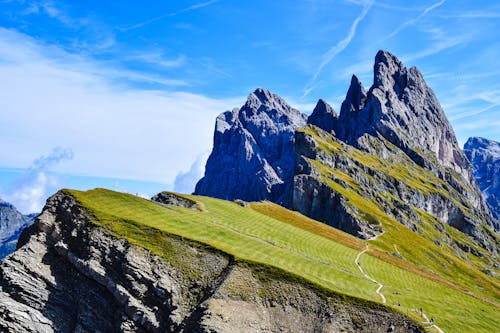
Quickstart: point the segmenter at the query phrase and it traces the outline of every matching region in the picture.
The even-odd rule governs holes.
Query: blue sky
[[[214,119],[222,111],[242,105],[247,95],[257,87],[264,87],[280,95],[303,112],[310,113],[318,98],[324,98],[338,110],[347,89],[352,74],[358,75],[367,89],[371,85],[373,58],[380,48],[396,54],[408,66],[417,66],[439,98],[462,144],[470,136],[481,136],[500,141],[500,68],[498,61],[500,50],[500,4],[496,1],[471,1],[443,0],[406,2],[383,0],[231,1],[227,0],[187,1],[132,1],[0,1],[0,116],[2,148],[0,152],[0,197],[13,202],[24,212],[39,210],[47,195],[62,187],[86,189],[101,186],[148,196],[163,189],[188,191],[203,169],[204,160],[211,148]]]

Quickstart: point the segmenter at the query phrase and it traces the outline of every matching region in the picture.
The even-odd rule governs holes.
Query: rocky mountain
[[[210,246],[134,222],[134,229],[127,229],[126,236],[108,226],[70,193],[62,190],[50,198],[35,224],[25,230],[20,238],[17,251],[0,263],[0,330],[12,332],[208,332],[325,332],[351,331],[362,332],[423,332],[423,328],[401,313],[374,303],[346,296],[340,296],[272,267],[245,262]],[[158,195],[161,207],[139,198],[105,191],[96,191],[98,197],[110,196],[116,205],[121,197],[149,211],[154,210],[168,214],[172,204],[178,204],[183,207],[192,200],[170,194]],[[124,229],[127,222],[114,215],[105,218]],[[136,236],[143,238],[142,232],[148,233],[145,239],[157,242],[139,246]],[[175,219],[194,212],[190,209],[180,208]],[[157,252],[150,250],[160,245]],[[110,207],[102,202],[100,207]],[[198,211],[202,217],[207,213]]]
[[[357,78],[353,76],[346,98],[343,103],[337,127],[344,129],[337,137],[341,140],[356,147],[364,147],[360,138],[366,134],[377,136],[381,136],[396,146],[418,164],[428,169],[432,169],[437,166],[427,162],[429,153],[438,161],[440,166],[447,167],[460,174],[468,181],[472,180],[472,175],[470,167],[458,144],[454,132],[445,115],[434,93],[427,85],[421,73],[416,67],[406,68],[400,60],[390,53],[385,51],[379,51],[375,58],[373,84],[367,94]]]
[[[473,168],[474,176],[478,184],[486,199],[486,201],[494,217],[498,220],[500,220],[500,143],[495,141],[479,137],[470,137],[464,145],[464,152],[472,164]]]
[[[406,68],[401,61],[389,52],[379,51],[375,58],[373,84],[367,92],[357,77],[353,76],[339,115],[324,100],[320,100],[304,127],[303,118],[296,110],[281,108],[284,119],[301,119],[286,129],[287,148],[281,151],[280,160],[296,163],[294,168],[287,164],[285,177],[261,177],[272,173],[268,163],[255,163],[240,156],[251,156],[258,160],[265,160],[265,150],[235,148],[234,140],[240,142],[243,135],[227,131],[228,137],[221,141],[221,128],[229,129],[234,127],[222,126],[221,120],[239,118],[238,110],[218,116],[214,139],[214,149],[207,165],[205,175],[194,193],[230,199],[254,200],[268,199],[362,238],[372,238],[385,231],[382,221],[393,219],[413,230],[422,233],[430,224],[434,242],[445,242],[459,252],[474,252],[479,255],[478,247],[497,253],[499,239],[488,230],[499,230],[499,225],[492,217],[474,179],[471,166],[458,144],[454,133],[434,93],[428,86],[417,68]],[[252,137],[267,137],[267,133],[277,126],[271,124],[275,117],[265,115],[273,108],[266,107],[253,113],[261,126],[252,126]],[[473,243],[451,239],[445,229],[450,226],[472,237]],[[258,196],[247,192],[251,186],[266,189]],[[280,105],[285,105],[281,98],[268,92]],[[258,187],[245,179],[259,179]],[[217,182],[238,186],[217,186]]]
[[[227,111],[218,116],[216,120],[213,149],[206,165],[205,176],[196,185],[195,193],[229,200],[242,199],[251,201],[268,200],[284,204],[288,204],[291,191],[292,178],[295,166],[294,141],[295,130],[305,125],[307,117],[289,105],[280,97],[266,90],[259,88],[249,95],[247,101],[242,107]]]
[[[31,224],[34,218],[34,215],[30,215],[26,216],[22,214],[11,204],[0,199],[0,260],[15,250],[17,241],[22,230]]]

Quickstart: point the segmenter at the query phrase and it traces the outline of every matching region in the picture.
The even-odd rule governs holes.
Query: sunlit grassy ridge
[[[116,236],[143,247],[158,255],[169,259],[169,249],[162,243],[162,235],[171,234],[202,243],[223,251],[240,259],[278,268],[307,280],[327,290],[377,302],[381,299],[375,292],[377,285],[362,276],[354,261],[364,244],[356,238],[269,203],[260,204],[243,207],[234,203],[206,197],[186,196],[204,206],[204,211],[200,211],[154,203],[131,195],[99,189],[85,192],[65,190],[87,209],[95,224],[103,227]],[[492,332],[498,329],[497,317],[497,307],[470,296],[464,292],[368,254],[363,254],[360,261],[366,272],[387,286],[382,290],[388,299],[388,305],[403,312],[409,311],[409,315],[419,322],[422,317],[408,309],[422,307],[427,314],[434,317],[438,325],[447,332]]]
[[[347,199],[347,204],[355,208],[359,217],[370,223],[382,224],[385,233],[372,243],[385,253],[396,253],[420,268],[437,275],[460,286],[463,290],[470,290],[479,296],[488,298],[494,302],[500,302],[500,281],[489,276],[479,270],[490,266],[489,260],[490,254],[479,246],[470,236],[466,235],[444,223],[422,210],[402,202],[389,192],[370,192],[375,186],[376,182],[367,170],[383,174],[386,179],[394,178],[415,191],[427,196],[435,195],[450,198],[468,214],[472,213],[463,205],[461,196],[452,188],[429,171],[422,168],[403,155],[394,161],[390,157],[384,159],[344,144],[316,127],[306,127],[299,130],[309,135],[317,142],[319,151],[328,155],[336,155],[354,162],[349,174],[324,164],[315,159],[308,160],[319,172],[324,183]],[[419,220],[414,222],[419,228],[419,234],[411,231],[385,212],[389,209],[394,209],[396,204],[409,205]],[[481,259],[473,255],[467,255],[466,260],[457,256],[454,249],[443,241],[444,234],[437,229],[445,230],[447,236],[471,247],[485,256]],[[367,175],[368,183],[364,184],[351,176]],[[389,142],[383,142],[389,150],[395,149]],[[406,220],[411,221],[412,217],[406,216]],[[498,240],[498,236],[493,234],[494,239]]]

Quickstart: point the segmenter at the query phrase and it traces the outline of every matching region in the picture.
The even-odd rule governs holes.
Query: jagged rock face
[[[33,215],[26,216],[22,214],[11,204],[0,199],[0,260],[14,251],[16,247],[17,240],[22,230],[31,224],[33,220]]]
[[[458,144],[454,132],[445,115],[433,91],[427,85],[422,75],[416,67],[406,68],[401,61],[389,52],[379,51],[375,59],[373,85],[366,95],[360,82],[354,76],[341,110],[338,127],[345,129],[337,138],[357,147],[363,148],[359,138],[365,134],[380,135],[401,149],[418,164],[427,167],[431,167],[427,162],[427,154],[431,153],[442,166],[451,168],[469,181],[472,180],[471,171],[468,163]]]
[[[430,196],[423,196],[417,189],[412,189],[402,182],[379,170],[373,170],[354,168],[355,164],[348,155],[334,156],[315,154],[314,159],[323,165],[343,172],[351,177],[359,178],[359,174],[369,173],[363,181],[365,193],[371,193],[374,188],[389,193],[404,202],[411,202],[413,207],[424,210],[444,222],[474,237],[486,248],[492,250],[496,248],[495,242],[482,229],[482,224],[498,230],[498,226],[489,214],[486,205],[472,176],[472,169],[465,156],[459,147],[453,131],[432,90],[428,87],[419,71],[413,67],[408,69],[393,55],[387,52],[379,51],[375,58],[373,86],[366,92],[358,78],[353,76],[339,116],[334,119],[335,137],[331,140],[339,140],[352,147],[358,148],[374,156],[393,161],[395,166],[402,165],[403,161],[410,167],[412,162],[437,176],[436,182],[445,182],[446,187]],[[379,230],[369,223],[358,218],[351,219],[351,223],[340,223],[346,218],[340,213],[332,214],[331,201],[333,197],[343,207],[342,211],[348,211],[345,207],[346,198],[332,189],[325,193],[318,188],[316,192],[312,193],[306,177],[308,173],[301,174],[300,169],[309,170],[314,168],[301,165],[299,169],[300,181],[295,180],[292,208],[297,209],[307,215],[335,226],[344,226],[343,230],[365,238],[371,237]],[[301,139],[297,140],[296,150],[298,155],[313,148],[318,144],[311,144],[314,138],[303,139],[304,134],[300,134]],[[318,206],[304,207],[304,203],[308,203],[307,192],[314,196],[323,193],[321,197],[315,197],[314,202],[323,204]],[[448,191],[458,198],[460,203],[445,197]],[[400,215],[397,219],[411,227],[407,217]],[[330,127],[325,127],[321,124],[311,123],[328,132]],[[304,164],[304,160],[297,156],[297,162]],[[415,213],[405,212],[411,216],[415,219]],[[308,177],[316,178],[313,183],[317,181],[317,177],[312,174]],[[392,212],[386,207],[387,212],[396,217]],[[377,199],[377,190],[372,196]],[[408,157],[411,161],[405,161]]]
[[[306,124],[306,116],[291,107],[280,97],[264,89],[257,89],[254,93],[250,94],[246,103],[239,109],[225,112],[217,117],[214,138],[214,144],[212,152],[206,164],[205,175],[196,185],[195,194],[204,195],[230,200],[239,199],[248,201],[269,200],[283,204],[288,203],[292,176],[295,165],[294,140],[294,133],[296,129]]]
[[[357,77],[353,74],[351,81],[346,97],[341,106],[341,110],[339,118],[335,126],[337,129],[337,137],[340,138],[347,142],[355,141],[356,138],[359,137],[360,133],[370,126],[370,119],[366,115],[368,114],[360,112],[364,107],[366,102],[367,96],[366,92],[362,84]],[[320,128],[324,129],[321,125]]]
[[[68,194],[60,192],[49,199],[37,222],[23,232],[18,250],[0,263],[0,330],[12,332],[256,332],[331,332],[346,331],[386,333],[389,326],[394,325],[394,332],[423,332],[420,327],[402,315],[381,306],[370,306],[365,302],[328,295],[312,286],[269,271],[273,268],[243,262],[212,248],[171,235],[164,234],[163,244],[171,251],[169,260],[153,255],[149,252],[122,239],[117,239],[103,229],[91,223],[84,209]]]
[[[298,130],[296,134],[297,167],[294,180],[292,208],[306,215],[361,238],[369,239],[383,232],[385,220],[391,219],[404,225],[417,233],[428,227],[434,228],[434,232],[442,235],[432,241],[445,242],[454,248],[458,255],[475,251],[459,241],[451,238],[447,235],[443,224],[447,224],[475,238],[474,245],[496,254],[498,245],[489,232],[485,232],[483,227],[490,222],[488,212],[478,209],[450,184],[440,179],[431,172],[418,165],[402,151],[386,140],[381,140],[377,137],[366,135],[362,137],[366,146],[377,146],[377,155],[357,149],[316,127],[309,126]],[[477,256],[484,255],[476,252]]]
[[[472,164],[473,168],[474,176],[478,184],[486,199],[486,201],[494,217],[498,220],[500,220],[500,143],[495,141],[477,137],[473,137],[468,139],[464,146],[464,152]]]
[[[277,122],[274,109],[287,104],[277,97],[259,98],[253,93],[244,108],[218,116],[213,152],[206,167],[206,176],[198,184],[196,193],[230,199],[241,198],[249,201],[267,199],[363,238],[370,238],[383,231],[368,212],[360,213],[341,189],[335,189],[318,170],[318,165],[341,172],[358,182],[357,195],[369,198],[375,206],[380,205],[380,210],[414,230],[418,230],[417,224],[426,218],[418,216],[423,211],[439,221],[470,235],[486,250],[497,252],[497,243],[485,227],[498,230],[499,226],[492,217],[472,175],[472,167],[458,145],[455,135],[434,93],[427,85],[418,69],[405,67],[402,62],[389,52],[379,51],[375,58],[373,86],[367,92],[357,77],[353,76],[339,115],[324,101],[320,100],[307,122],[327,132],[334,144],[342,150],[360,149],[349,154],[336,155],[330,151],[320,153],[315,138],[300,131],[303,117],[295,110],[293,119],[299,119],[282,132],[287,143],[294,142],[290,137],[292,131],[296,131],[295,148],[286,145],[285,153],[287,163],[279,162],[287,167],[276,167],[275,159],[267,157],[271,147],[261,144],[262,138],[268,138],[268,128],[275,128]],[[383,162],[378,170],[355,159],[361,155],[368,161],[374,159],[391,161],[394,170],[384,169]],[[290,170],[289,161],[295,162],[295,170],[279,173],[279,170]],[[427,182],[431,178],[433,183],[422,189],[420,181]],[[248,114],[255,115],[252,119],[265,119],[248,123]],[[390,196],[391,205],[381,194]],[[455,247],[464,248],[463,244],[449,244]],[[446,237],[443,225],[439,233]],[[281,141],[274,136],[271,142]],[[348,183],[337,180],[346,187]],[[254,126],[263,122],[266,126]],[[423,178],[418,176],[423,173],[427,175]]]
[[[333,108],[327,102],[322,99],[319,99],[311,115],[307,118],[307,123],[320,127],[324,130],[334,135],[336,130],[337,115]]]

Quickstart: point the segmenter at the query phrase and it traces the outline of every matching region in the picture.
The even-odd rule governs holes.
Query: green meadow
[[[101,189],[86,191],[63,190],[75,198],[88,212],[93,223],[106,229],[115,236],[147,249],[158,256],[171,259],[169,248],[162,243],[163,235],[175,235],[204,244],[229,254],[240,260],[253,262],[280,269],[285,274],[306,280],[327,291],[380,303],[382,298],[375,292],[378,285],[363,275],[355,264],[356,257],[365,247],[365,242],[340,231],[268,202],[256,203],[243,206],[236,203],[200,196],[183,196],[197,202],[200,209],[196,210],[155,203],[132,195]],[[458,269],[454,273],[463,279],[457,284],[441,272],[432,272],[426,266],[420,267],[411,262],[388,255],[384,248],[393,238],[383,239],[383,237],[396,237],[396,231],[391,231],[369,244],[370,250],[361,255],[359,262],[368,275],[384,285],[381,291],[387,299],[386,306],[407,314],[418,322],[424,321],[416,309],[421,308],[444,332],[495,332],[498,328],[498,284],[487,283],[482,294],[471,292],[463,286],[472,283],[485,275],[470,267],[463,276]],[[404,231],[401,236],[412,237],[411,231],[400,225],[394,225]],[[399,239],[397,245],[405,252],[404,239]],[[423,238],[418,240],[428,245]]]

